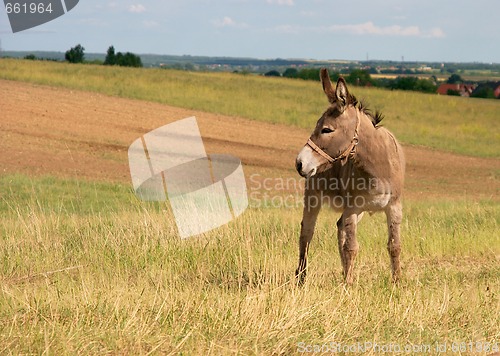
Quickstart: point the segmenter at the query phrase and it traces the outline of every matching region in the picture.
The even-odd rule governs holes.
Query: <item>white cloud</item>
[[[365,23],[349,25],[334,25],[323,28],[323,32],[344,33],[358,35],[367,35],[390,36],[411,37],[434,38],[442,38],[447,37],[441,28],[433,28],[429,31],[423,30],[418,26],[410,26],[404,27],[399,25],[383,26],[378,26],[370,21]]]
[[[245,28],[249,26],[245,23],[241,22],[242,23],[237,22],[230,17],[226,16],[221,19],[219,19],[212,21],[212,24],[216,27],[234,27]]]
[[[418,36],[422,34],[418,26],[413,26],[403,27],[398,25],[386,26],[377,26],[372,22],[360,23],[362,24],[334,25],[325,27],[325,32],[342,33],[352,34],[359,35],[372,35],[395,36]]]
[[[220,19],[213,21],[213,24],[218,27],[234,26],[236,25],[235,21],[231,18],[227,16],[226,16],[222,19]]]
[[[445,38],[446,36],[445,32],[440,28],[433,28],[425,34],[425,37],[434,38]]]
[[[282,6],[293,6],[294,4],[294,0],[267,0],[267,3],[270,4],[274,4]]]
[[[406,26],[406,27],[398,25],[384,26],[378,26],[370,21],[364,23],[339,25],[306,27],[293,25],[282,25],[274,27],[273,31],[278,33],[295,34],[303,32],[328,33],[334,33],[356,35],[394,36],[395,37],[410,37],[433,38],[443,38],[447,36],[441,28],[433,28],[430,30],[423,30],[418,26]]]
[[[138,4],[136,5],[131,5],[128,7],[128,11],[132,13],[142,13],[146,11],[146,9],[142,4]]]

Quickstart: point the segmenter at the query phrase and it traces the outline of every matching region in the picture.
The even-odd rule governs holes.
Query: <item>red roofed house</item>
[[[458,83],[456,84],[442,84],[438,87],[437,92],[438,94],[443,95],[447,95],[451,92],[455,92],[459,94],[461,96],[469,97],[472,92],[475,88],[476,86],[473,84],[466,84]]]

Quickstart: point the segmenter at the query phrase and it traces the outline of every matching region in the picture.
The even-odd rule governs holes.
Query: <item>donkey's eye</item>
[[[324,127],[323,129],[322,127],[321,133],[324,134],[332,133],[334,130],[330,128],[326,127]]]

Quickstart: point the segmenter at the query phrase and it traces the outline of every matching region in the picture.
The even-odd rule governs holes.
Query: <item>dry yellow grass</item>
[[[0,242],[1,265],[0,316],[1,352],[17,354],[36,353],[73,354],[117,353],[136,354],[295,354],[313,347],[362,347],[368,354],[377,352],[376,347],[433,347],[447,343],[449,348],[471,342],[491,349],[497,345],[500,331],[499,268],[498,205],[492,202],[454,201],[446,203],[407,203],[403,229],[404,247],[402,258],[404,277],[399,285],[391,284],[383,216],[377,215],[364,219],[359,231],[361,250],[356,266],[356,283],[350,287],[343,285],[336,244],[333,213],[322,211],[311,249],[309,277],[304,287],[296,287],[293,271],[296,267],[300,209],[252,208],[228,225],[200,237],[179,241],[169,205],[141,203],[135,200],[128,186],[57,179],[27,179],[20,176],[10,176],[20,188],[31,186],[27,197],[21,188],[1,203]],[[56,191],[76,195],[62,200]]]

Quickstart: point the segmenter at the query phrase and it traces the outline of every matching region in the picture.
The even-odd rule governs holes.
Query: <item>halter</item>
[[[358,137],[358,133],[360,124],[359,112],[357,109],[356,114],[357,121],[353,137],[349,146],[342,152],[334,158],[332,157],[318,146],[309,138],[306,144],[313,149],[313,150],[324,158],[332,165],[339,160],[345,159],[350,155],[354,155],[355,153],[356,147],[359,141]]]

